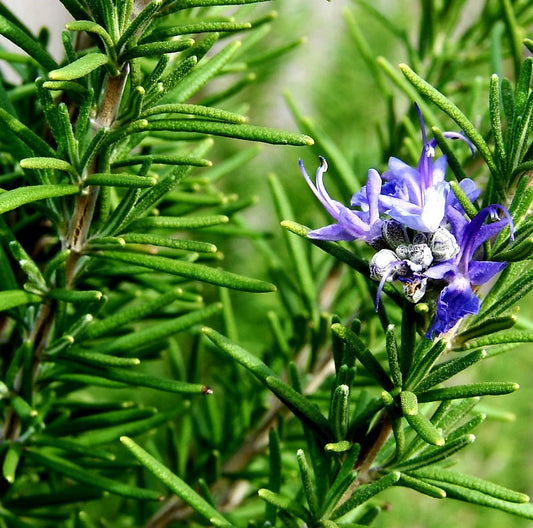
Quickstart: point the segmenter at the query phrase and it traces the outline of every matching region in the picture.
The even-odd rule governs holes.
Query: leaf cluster
[[[167,492],[146,480],[118,441],[121,436],[143,436],[157,453],[157,442],[151,439],[155,432],[168,443],[172,469],[194,476],[209,475],[223,450],[223,423],[215,402],[205,403],[212,391],[201,365],[202,347],[198,326],[209,320],[216,325],[225,318],[226,288],[251,292],[274,292],[272,283],[222,269],[223,255],[212,238],[227,239],[243,233],[233,218],[251,203],[219,189],[218,182],[259,152],[252,148],[213,168],[208,156],[217,137],[283,145],[312,145],[309,136],[250,124],[241,107],[230,99],[252,81],[251,64],[243,51],[264,45],[273,19],[251,1],[208,2],[63,0],[73,19],[62,34],[65,58],[58,64],[47,51],[44,36],[34,36],[8,8],[0,7],[0,33],[22,49],[15,62],[19,82],[0,82],[0,150],[3,156],[0,177],[0,302],[2,442],[0,448],[2,471],[0,525],[24,526],[49,522],[91,525],[90,517],[77,506],[92,501],[134,501],[137,521],[144,522]],[[205,448],[205,454],[190,466],[193,435]],[[237,443],[250,419],[245,408],[238,410],[246,418],[231,440]],[[281,49],[265,62],[288,51]]]

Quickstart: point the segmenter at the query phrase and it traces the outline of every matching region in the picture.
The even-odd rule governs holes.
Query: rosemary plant
[[[523,37],[533,18],[530,2],[483,2],[477,17],[463,17],[473,7],[466,0],[409,2],[421,17],[415,32],[409,19],[389,17],[364,0],[352,2],[344,14],[346,49],[336,60],[359,55],[370,73],[375,111],[388,117],[378,127],[381,155],[361,174],[330,132],[302,114],[297,96],[286,97],[300,133],[249,123],[245,107],[273,87],[268,78],[302,42],[280,4],[279,26],[267,0],[60,0],[72,16],[62,35],[65,56],[59,63],[47,52],[47,30],[35,35],[0,2],[0,33],[19,47],[19,53],[0,52],[19,78],[0,82],[0,253],[1,439],[0,527],[182,526],[324,528],[403,525],[386,506],[392,487],[405,487],[435,499],[450,498],[533,520],[528,495],[453,467],[456,453],[474,444],[476,427],[497,414],[484,399],[517,391],[515,381],[483,379],[479,365],[533,340],[532,324],[516,316],[516,306],[533,286],[531,204],[533,94],[531,86],[533,42]],[[259,231],[249,187],[231,184],[240,174],[257,181],[273,168],[251,163],[259,151],[248,142],[280,145],[285,178],[270,174],[268,182],[279,229],[265,216]],[[361,20],[372,21],[400,43],[402,65],[374,56]],[[310,213],[317,198],[329,219]],[[249,90],[258,70],[261,88]],[[305,170],[318,163],[315,179]],[[334,83],[334,73],[320,82]]]

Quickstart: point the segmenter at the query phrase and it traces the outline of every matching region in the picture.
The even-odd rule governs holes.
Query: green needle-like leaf
[[[443,447],[436,447],[428,446],[428,451],[423,451],[420,455],[402,462],[394,465],[395,468],[404,471],[408,471],[424,467],[430,464],[435,464],[451,456],[468,445],[472,444],[475,440],[475,436],[471,434],[468,434],[448,442]],[[436,482],[435,485],[440,486]]]
[[[135,244],[145,244],[189,251],[204,253],[216,253],[217,247],[213,244],[207,242],[184,239],[171,238],[163,236],[138,233],[127,233],[120,236],[126,243]]]
[[[164,41],[158,42],[153,42],[145,44],[141,44],[130,48],[122,54],[120,58],[121,62],[126,62],[138,57],[159,56],[168,53],[174,53],[185,50],[193,45],[195,41],[191,39],[181,39],[179,40]]]
[[[349,499],[333,512],[332,519],[337,519],[343,516],[358,506],[366,502],[376,495],[398,482],[400,476],[399,472],[394,471],[376,481],[357,489]]]
[[[130,420],[126,422],[108,426],[104,428],[100,428],[87,431],[76,436],[76,442],[87,447],[96,446],[117,441],[121,436],[126,435],[134,436],[147,433],[148,431],[155,430],[164,424],[183,414],[190,406],[190,402],[186,401],[177,405],[172,409],[167,411],[159,411],[153,416],[143,419]]]
[[[232,123],[242,123],[246,122],[246,118],[240,114],[206,106],[190,104],[164,104],[149,108],[141,114],[140,118],[145,118],[156,115],[177,113],[178,114],[195,115],[208,118],[215,120],[226,121]]]
[[[299,146],[309,146],[314,144],[313,139],[306,135],[287,132],[265,127],[243,124],[226,123],[217,121],[212,121],[192,119],[182,120],[159,119],[149,121],[142,128],[143,131],[160,131],[189,132],[205,134],[266,143]]]
[[[304,492],[310,511],[313,517],[316,518],[318,514],[318,499],[313,482],[312,474],[304,452],[301,448],[297,453],[297,459]]]
[[[469,138],[479,151],[487,164],[496,184],[501,190],[504,188],[501,173],[496,164],[491,151],[485,140],[476,128],[458,107],[454,104],[440,92],[419,76],[410,68],[406,64],[401,64],[400,68],[403,74],[420,93],[426,96],[457,123],[465,135]]]
[[[93,302],[102,300],[103,294],[102,292],[95,290],[71,290],[64,288],[57,288],[52,290],[48,293],[48,297],[66,302],[75,303],[82,303]]]
[[[138,302],[124,308],[97,321],[93,321],[91,325],[85,330],[85,337],[89,339],[94,339],[101,336],[126,327],[132,322],[143,318],[161,309],[170,305],[182,296],[183,292],[180,288],[175,288],[155,298],[139,293]]]
[[[519,504],[499,499],[475,490],[468,489],[457,485],[439,481],[430,480],[430,482],[443,489],[446,493],[448,497],[464,501],[469,503],[496,509],[528,519],[533,521],[533,505],[529,504]]]
[[[222,215],[213,215],[211,216],[149,216],[132,222],[131,228],[139,231],[153,229],[164,229],[181,230],[196,229],[224,224],[229,221],[229,217]]]
[[[517,503],[525,503],[529,502],[529,496],[504,487],[489,481],[470,475],[450,470],[437,467],[429,467],[416,470],[413,474],[419,478],[428,479],[454,484],[466,488],[471,489],[502,500]]]
[[[55,361],[60,360],[63,358],[91,366],[100,367],[105,367],[109,366],[114,367],[122,367],[135,366],[141,363],[138,358],[130,357],[119,357],[91,351],[90,352],[67,349],[60,352],[59,355],[53,356]]]
[[[153,343],[159,340],[166,339],[182,331],[202,322],[220,311],[222,307],[218,302],[205,308],[188,313],[170,320],[163,320],[152,324],[143,328],[116,338],[99,348],[100,352],[108,354],[128,350],[134,350]]]
[[[417,391],[420,392],[430,388],[454,376],[465,369],[482,360],[487,356],[486,352],[483,350],[478,350],[460,358],[446,362],[436,366],[417,386]]]
[[[36,303],[41,302],[41,298],[37,295],[21,290],[10,290],[0,292],[0,312],[16,307],[32,303]]]
[[[107,52],[111,54],[114,52],[114,46],[113,41],[111,37],[107,31],[100,25],[95,22],[87,20],[75,20],[77,21],[70,22],[65,25],[66,29],[70,31],[83,31],[96,34],[101,37],[102,41],[105,45]]]
[[[163,2],[162,0],[153,0],[147,4],[144,8],[131,22],[122,34],[115,47],[119,50],[127,43],[129,39],[135,35],[150,19],[161,6]]]
[[[418,402],[424,402],[437,401],[449,399],[468,398],[480,396],[509,394],[518,390],[520,386],[516,383],[510,382],[485,382],[468,385],[462,385],[430,390],[417,394]]]
[[[192,70],[190,74],[180,81],[178,90],[173,91],[167,98],[179,103],[183,103],[188,100],[222,70],[222,69],[232,58],[241,45],[241,41],[233,41],[220,51],[214,56],[208,60],[205,58],[199,63],[197,67]]]
[[[2,15],[0,15],[0,34],[2,35],[22,49],[46,70],[57,68],[57,64],[50,54],[44,49],[38,41]]]
[[[368,371],[385,390],[389,391],[393,389],[393,384],[388,375],[381,365],[376,359],[370,350],[366,346],[357,334],[353,332],[340,323],[336,323],[331,326],[333,332],[341,338],[353,351],[359,360]]]
[[[116,168],[137,165],[141,165],[145,163],[171,165],[190,165],[204,167],[209,167],[213,164],[209,160],[201,158],[196,158],[191,156],[169,155],[148,155],[134,156],[128,155],[126,159],[121,159],[112,163],[112,167]]]
[[[86,485],[99,488],[120,496],[141,500],[160,500],[160,494],[155,491],[136,487],[125,484],[100,475],[93,471],[87,470],[80,466],[61,457],[49,454],[43,451],[32,448],[26,451],[28,457],[37,463],[42,465],[53,471]]]
[[[490,82],[489,107],[491,128],[494,137],[496,150],[501,166],[506,166],[507,156],[502,130],[501,101],[501,87],[500,80],[497,74],[492,74]]]
[[[392,381],[395,387],[402,387],[402,375],[399,356],[399,351],[394,332],[394,325],[389,325],[386,331],[386,347],[389,366]]]
[[[402,391],[400,395],[400,400],[403,414],[409,424],[423,440],[430,444],[437,446],[442,446],[446,443],[441,433],[428,418],[419,412],[417,399],[414,393],[406,391]]]
[[[232,524],[228,521],[210,504],[199,495],[184,481],[174,474],[165,466],[128,437],[123,436],[120,440],[124,446],[128,449],[141,464],[152,473],[172,491],[194,510],[204,517],[212,524],[218,528],[234,528]]]
[[[291,262],[297,277],[301,292],[305,300],[307,309],[316,319],[316,286],[306,250],[307,245],[302,239],[288,235],[284,230],[284,237],[289,253]],[[291,218],[295,216],[293,212],[291,204],[285,191],[278,178],[272,175],[268,179],[277,214],[280,219]]]
[[[301,519],[308,525],[312,523],[312,517],[309,511],[303,506],[297,502],[279,494],[263,488],[258,491],[259,496],[268,503],[273,505],[281,511],[288,512]]]
[[[408,487],[418,492],[438,499],[442,499],[446,497],[446,492],[442,489],[434,485],[428,483],[418,478],[402,473],[397,485],[401,486]]]
[[[214,330],[209,328],[204,328],[203,331],[211,341],[231,357],[246,368],[258,379],[264,384],[302,420],[310,427],[316,430],[327,441],[333,441],[332,435],[330,429],[329,424],[316,405],[312,403],[304,396],[285,383],[268,367],[263,362],[241,347],[235,344]]]
[[[105,251],[97,253],[100,257],[111,260],[145,267],[156,271],[173,274],[213,284],[243,291],[258,292],[271,292],[275,291],[275,287],[267,282],[249,278],[218,269],[213,268],[200,264],[183,261],[161,256],[112,251]]]
[[[486,336],[473,340],[469,341],[461,347],[464,349],[483,348],[506,344],[511,344],[528,343],[533,341],[533,334],[529,331],[525,331],[515,330],[517,331],[504,332]],[[489,355],[493,354],[492,353],[491,349],[489,349]]]
[[[0,194],[0,214],[10,211],[26,204],[45,199],[69,195],[74,194],[79,192],[78,186],[69,185],[40,185],[38,186],[30,186],[22,187]]]
[[[348,426],[348,407],[350,391],[349,387],[346,385],[339,385],[335,390],[331,399],[330,414],[329,420],[335,436],[339,442],[345,439]]]
[[[15,481],[15,476],[20,460],[22,452],[22,447],[20,443],[15,442],[10,444],[4,457],[2,468],[2,473],[4,477],[9,484],[13,484]]]
[[[0,121],[21,140],[37,154],[44,157],[51,157],[56,158],[57,154],[44,140],[12,115],[6,110],[0,106]]]
[[[120,368],[103,368],[101,364],[99,368],[86,366],[83,367],[83,371],[92,376],[99,376],[104,379],[119,383],[120,385],[112,383],[111,386],[123,387],[127,386],[142,387],[150,388],[161,391],[179,394],[202,395],[207,395],[212,393],[211,389],[205,385],[185,382],[182,381],[159,377],[129,369]],[[72,364],[78,364],[78,361],[68,360]],[[66,354],[62,359],[67,360]]]
[[[145,188],[152,187],[157,183],[157,179],[153,177],[147,177],[130,174],[120,173],[94,173],[87,177],[83,182],[86,187],[91,185],[98,186],[124,187],[129,188]]]
[[[444,352],[447,346],[447,341],[443,339],[437,341],[430,346],[429,350],[425,350],[423,354],[416,363],[412,366],[410,374],[404,385],[404,388],[411,389],[415,388],[418,384],[430,370],[433,365]],[[431,341],[425,340],[421,345],[431,345]]]
[[[34,157],[32,158],[26,158],[21,160],[20,163],[21,167],[25,169],[47,169],[58,170],[66,172],[73,173],[74,169],[71,164],[66,161],[57,158],[43,157]]]
[[[78,79],[87,75],[98,68],[109,63],[110,59],[107,55],[96,52],[92,52],[61,68],[49,72],[49,78],[53,81],[66,81]]]

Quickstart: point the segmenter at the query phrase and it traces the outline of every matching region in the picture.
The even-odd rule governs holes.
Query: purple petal
[[[314,230],[310,231],[307,236],[312,239],[315,239],[329,241],[352,241],[357,237],[355,237],[344,229],[340,224],[333,224]]]
[[[472,285],[480,285],[487,282],[495,275],[507,266],[507,262],[472,261],[469,263],[468,276]]]
[[[442,156],[434,161],[432,171],[432,184],[435,185],[443,181],[444,181],[447,167],[447,156]]]
[[[389,170],[383,173],[382,178],[387,181],[394,182],[401,191],[403,195],[406,195],[406,199],[417,204],[421,204],[422,197],[421,180],[420,172],[397,158],[391,157],[389,160]]]
[[[464,232],[468,222],[463,212],[460,211],[453,207],[448,207],[446,210],[446,217],[451,227],[451,231],[459,245],[462,246],[462,241],[464,237]],[[449,193],[448,197],[449,196],[454,193]]]
[[[450,188],[448,182],[443,181],[429,188],[424,191],[424,203],[421,218],[422,223],[425,227],[424,232],[435,232],[441,224],[444,217],[445,212],[446,198]]]
[[[480,306],[480,301],[473,292],[468,280],[460,276],[441,291],[437,304],[437,309],[436,318],[427,335],[430,340],[435,334],[439,335],[448,331],[454,327],[464,316],[471,314],[478,314]]]
[[[510,223],[512,227],[512,220],[510,216],[500,221],[489,224],[484,224],[487,218],[496,214],[498,210],[504,210],[507,216],[509,214],[503,206],[497,205],[492,205],[481,210],[465,227],[462,234],[462,239],[460,243],[461,250],[457,258],[461,261],[463,269],[468,270],[468,265],[472,258],[475,252],[484,242],[497,235],[504,227]]]
[[[360,207],[364,211],[368,211],[369,207],[367,195],[367,187],[363,186],[360,191],[354,193],[351,199],[350,205],[353,207]]]
[[[379,219],[379,210],[378,208],[379,196],[381,192],[382,182],[378,172],[374,169],[370,169],[368,173],[366,191],[369,208],[369,216],[368,220],[370,225],[376,223]]]
[[[451,275],[454,275],[458,273],[458,269],[453,260],[449,260],[432,266],[424,271],[424,276],[434,279],[443,280],[447,278]]]

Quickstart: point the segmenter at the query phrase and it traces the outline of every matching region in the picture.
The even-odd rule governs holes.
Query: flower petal
[[[329,241],[353,241],[356,237],[351,234],[344,229],[344,227],[336,223],[314,230],[310,231],[307,236],[312,239],[324,240]]]
[[[507,266],[507,262],[472,261],[469,265],[468,276],[472,285],[480,285],[487,282],[495,275]]]
[[[432,169],[432,184],[435,185],[443,181],[444,181],[447,167],[447,157],[443,155],[434,161]]]
[[[424,276],[433,279],[440,280],[444,280],[456,274],[457,274],[457,267],[454,263],[452,259],[432,266],[424,271]]]
[[[474,293],[469,282],[465,277],[460,276],[441,291],[437,303],[437,309],[436,318],[426,337],[432,339],[435,334],[439,335],[448,331],[454,327],[464,316],[471,314],[478,314],[480,307],[480,301]]]

